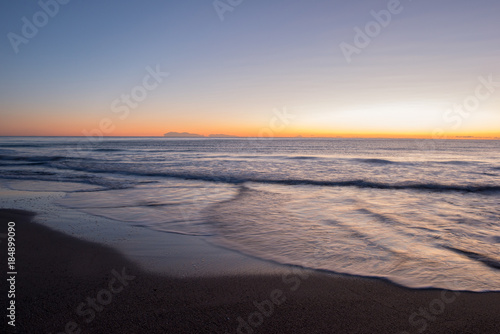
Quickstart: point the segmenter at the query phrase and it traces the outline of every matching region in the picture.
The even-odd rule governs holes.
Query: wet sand
[[[16,222],[16,328],[9,326],[4,314],[2,326],[9,333],[242,333],[472,333],[498,333],[500,321],[500,293],[459,293],[434,289],[424,290],[407,289],[383,280],[322,273],[290,267],[282,274],[252,274],[214,277],[179,278],[149,273],[110,247],[77,239],[36,223],[36,216],[28,212],[16,210],[0,210],[1,232],[5,237],[7,221]],[[2,268],[6,268],[7,241],[3,237],[0,244]],[[2,284],[3,310],[7,308],[7,285]]]

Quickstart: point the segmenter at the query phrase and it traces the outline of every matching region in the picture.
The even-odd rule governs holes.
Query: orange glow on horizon
[[[250,117],[240,120],[233,118],[222,121],[221,118],[190,118],[188,113],[181,113],[174,118],[161,115],[137,111],[129,117],[122,120],[118,115],[111,113],[104,114],[97,111],[92,113],[83,113],[79,110],[70,113],[55,109],[49,110],[44,109],[34,114],[24,115],[22,110],[13,110],[3,116],[0,125],[0,136],[78,136],[111,137],[162,137],[165,132],[185,132],[202,135],[206,137],[212,134],[221,134],[240,137],[263,137],[286,138],[293,137],[316,138],[398,138],[433,139],[500,139],[500,131],[496,131],[492,125],[464,129],[456,131],[429,126],[411,131],[402,127],[398,130],[390,130],[391,127],[384,128],[380,126],[371,128],[365,124],[338,124],[326,122],[320,122],[308,124],[309,118],[303,117],[300,121],[285,125],[272,123],[265,117],[255,120]]]
[[[428,139],[487,139],[500,140],[500,133],[482,132],[473,133],[447,132],[433,134],[429,133],[380,132],[374,131],[367,132],[345,131],[285,131],[281,132],[263,131],[267,128],[255,129],[241,129],[236,131],[234,127],[214,129],[214,130],[201,127],[191,129],[182,127],[172,127],[165,129],[161,126],[147,127],[149,126],[133,126],[115,127],[113,131],[108,131],[114,127],[105,122],[101,124],[109,127],[93,126],[88,126],[84,127],[78,126],[68,127],[64,126],[58,127],[51,121],[52,127],[44,127],[32,125],[28,127],[25,123],[22,128],[11,127],[7,128],[0,126],[0,136],[61,136],[82,137],[86,136],[103,137],[163,137],[164,133],[171,132],[186,132],[201,135],[205,137],[215,134],[219,134],[238,137],[275,138],[377,138],[389,138]]]

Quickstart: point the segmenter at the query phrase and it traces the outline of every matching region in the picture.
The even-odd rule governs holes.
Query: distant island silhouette
[[[202,135],[185,132],[180,133],[178,132],[169,132],[164,134],[164,137],[175,137],[192,138],[196,138],[205,137]]]

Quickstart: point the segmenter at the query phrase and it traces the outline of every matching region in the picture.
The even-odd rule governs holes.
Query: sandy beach
[[[3,231],[8,221],[16,221],[16,261],[17,265],[16,298],[16,327],[8,326],[5,320],[2,325],[10,333],[424,333],[497,333],[500,320],[500,293],[475,293],[435,290],[414,290],[400,287],[382,280],[321,273],[291,267],[282,275],[248,275],[192,278],[175,278],[148,273],[113,249],[105,246],[76,239],[36,223],[36,215],[21,210],[0,210]],[[2,252],[7,247],[2,242]],[[3,266],[6,258],[2,256]]]

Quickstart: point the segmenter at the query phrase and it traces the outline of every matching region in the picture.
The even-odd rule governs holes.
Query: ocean
[[[155,231],[199,236],[216,245],[266,260],[337,273],[384,278],[407,287],[418,288],[430,287],[475,291],[500,291],[500,142],[472,140],[361,139],[253,139],[241,138],[219,139],[127,138],[31,137],[1,137],[0,142],[0,179],[4,187],[19,191],[64,193],[56,205],[115,220],[119,224],[138,226]]]

